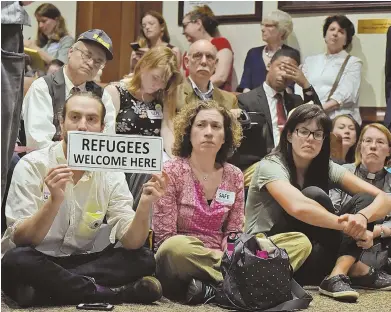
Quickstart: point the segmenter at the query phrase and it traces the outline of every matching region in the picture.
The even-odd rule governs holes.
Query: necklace
[[[202,180],[206,182],[208,179],[210,175],[211,174],[206,174],[202,173],[199,169],[197,169],[193,162],[190,159],[191,169],[192,167],[193,171],[195,171],[200,175],[201,175]]]
[[[280,49],[282,48],[280,46],[275,52],[271,54],[270,51],[269,51],[267,46],[265,46],[264,52],[265,50],[265,54],[268,58],[272,58],[275,53]]]

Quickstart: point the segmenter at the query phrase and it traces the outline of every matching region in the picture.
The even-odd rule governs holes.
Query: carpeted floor
[[[316,291],[310,290],[309,292],[313,295],[314,299],[310,307],[310,308],[305,311],[312,312],[365,312],[369,311],[384,312],[391,312],[391,291],[386,292],[374,291],[360,291],[360,297],[358,303],[344,303],[336,301],[320,295]],[[224,311],[224,310],[212,305],[203,305],[194,307],[181,305],[170,301],[166,299],[163,299],[154,305],[116,305],[113,312],[178,312],[182,311],[191,312],[213,312]],[[21,309],[13,306],[10,302],[8,306],[9,299],[2,298],[1,311],[6,312],[12,311],[19,312],[62,312],[81,311],[72,306],[62,307],[56,308],[52,307],[48,308],[41,308]]]

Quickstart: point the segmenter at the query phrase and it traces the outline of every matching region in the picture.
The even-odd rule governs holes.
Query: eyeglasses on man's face
[[[93,57],[91,54],[76,47],[73,47],[73,50],[75,50],[79,51],[84,62],[88,62],[92,60],[93,62],[93,66],[98,69],[103,69],[105,66],[105,61],[98,59],[98,60],[93,58]]]
[[[296,129],[296,130],[298,137],[305,138],[309,138],[312,133],[314,139],[318,141],[322,141],[323,140],[325,136],[323,130],[311,131],[305,128],[299,128],[301,129]]]
[[[196,52],[189,55],[194,59],[192,60],[194,60],[198,62],[202,60],[205,55],[205,57],[207,62],[212,62],[216,60],[216,56],[213,54],[207,52],[205,53],[200,52]]]

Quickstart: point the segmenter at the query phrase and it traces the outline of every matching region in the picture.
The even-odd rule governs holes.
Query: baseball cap
[[[92,29],[83,33],[78,37],[77,41],[92,41],[97,43],[101,45],[104,49],[106,54],[107,60],[112,60],[113,58],[112,40],[111,39],[103,30],[97,29]]]

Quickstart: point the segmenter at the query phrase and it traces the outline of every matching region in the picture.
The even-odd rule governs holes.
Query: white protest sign
[[[99,171],[112,171],[136,173],[158,173],[162,171],[162,159],[163,141],[161,137],[147,136],[110,134],[76,131],[68,131],[67,153],[68,167],[76,170]]]

